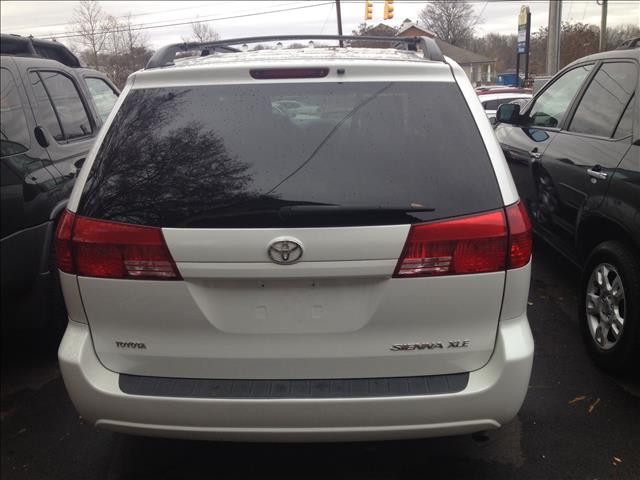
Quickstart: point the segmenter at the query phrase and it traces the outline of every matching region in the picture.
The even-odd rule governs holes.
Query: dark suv
[[[10,35],[2,35],[2,52],[0,68],[2,90],[0,99],[1,117],[0,159],[1,171],[1,281],[3,300],[15,300],[23,294],[36,294],[36,298],[27,297],[25,302],[3,302],[14,306],[19,303],[28,304],[39,313],[48,312],[50,306],[40,287],[51,289],[49,272],[51,239],[58,216],[63,211],[75,180],[76,173],[92,145],[102,124],[118,97],[119,91],[104,74],[94,70],[82,68],[77,58],[65,47],[57,43]],[[42,314],[33,318],[46,318]]]
[[[640,56],[640,48],[628,48],[588,56],[570,64],[547,83],[521,113],[519,105],[502,105],[498,112],[495,132],[509,164],[520,195],[529,210],[536,233],[582,268],[579,298],[579,322],[589,353],[602,368],[618,372],[637,367],[640,333],[640,105],[637,99]]]

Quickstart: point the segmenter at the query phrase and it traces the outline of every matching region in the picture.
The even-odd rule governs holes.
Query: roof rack
[[[617,50],[621,50],[639,48],[640,46],[640,37],[634,37],[636,38],[632,38],[628,39],[621,43],[621,45],[617,47]]]
[[[49,41],[35,38],[31,36],[25,37],[13,34],[0,34],[0,51],[2,55],[25,56],[45,58],[55,60],[69,67],[78,68],[82,66],[79,60],[67,47],[60,43],[53,41]]]
[[[324,35],[287,35],[285,36],[267,36],[239,38],[199,43],[198,42],[173,44],[165,46],[156,51],[147,64],[145,69],[153,69],[173,64],[176,53],[197,50],[202,51],[201,56],[205,56],[215,51],[226,52],[239,52],[236,48],[231,47],[231,45],[292,40],[333,40],[391,42],[396,46],[406,46],[407,50],[417,51],[418,46],[421,47],[425,59],[435,61],[444,62],[444,58],[437,44],[432,38],[423,36],[407,37],[359,36]]]

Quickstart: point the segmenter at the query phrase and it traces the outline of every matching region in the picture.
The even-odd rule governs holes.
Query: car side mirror
[[[520,105],[511,103],[506,104],[500,104],[496,112],[496,123],[516,124],[520,123]]]

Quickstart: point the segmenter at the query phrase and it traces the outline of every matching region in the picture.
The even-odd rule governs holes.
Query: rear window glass
[[[39,73],[43,81],[50,99],[54,106],[64,134],[65,140],[70,140],[86,136],[92,134],[92,129],[87,112],[83,104],[78,91],[72,80],[66,76],[57,72],[43,71]]]
[[[307,226],[409,223],[494,209],[501,205],[499,191],[487,152],[459,89],[452,83],[315,83],[180,87],[131,91],[121,106],[99,150],[81,199],[79,213],[93,218],[164,227],[197,228]],[[293,215],[283,214],[283,206],[347,206],[342,213],[317,211]],[[433,208],[432,212],[403,211]]]
[[[107,119],[113,107],[117,101],[118,96],[105,81],[99,78],[91,77],[86,77],[85,80],[95,104],[98,112],[103,122]]]
[[[50,98],[45,88],[40,76],[37,72],[30,72],[29,77],[32,89],[35,96],[36,103],[35,108],[38,121],[42,126],[46,128],[56,141],[64,141],[65,137]]]
[[[0,89],[0,156],[8,156],[27,151],[29,148],[29,136],[27,123],[17,85],[10,71],[4,68],[0,69],[1,88]]]

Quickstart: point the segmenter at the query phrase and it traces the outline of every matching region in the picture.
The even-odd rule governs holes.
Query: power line
[[[200,17],[192,18],[187,21],[161,25],[144,24],[140,26],[135,26],[131,28],[122,29],[118,28],[116,29],[106,30],[102,33],[117,33],[125,31],[134,31],[170,27],[190,24],[196,21],[216,21],[248,17],[304,9],[332,4],[334,2],[326,2],[295,7],[277,9],[268,11],[258,12],[224,17],[206,18]],[[69,34],[61,35],[54,35],[56,39],[73,38],[83,36],[80,32],[70,32]],[[44,39],[51,37],[53,35],[49,35],[45,37],[37,37]]]
[[[164,11],[160,11],[118,16],[111,18],[120,19],[129,17],[149,15],[174,11],[193,9],[198,10],[198,7],[190,6],[192,7],[183,7],[179,9],[173,9]],[[17,29],[17,31],[38,29],[53,26],[68,26],[70,23],[64,23],[60,24],[56,24],[39,26],[23,27]],[[153,21],[147,22],[143,22],[136,25],[136,27],[161,24],[170,20],[163,20]],[[63,31],[59,32],[48,32],[47,37],[62,35],[81,33],[77,31],[67,32],[69,31]],[[171,20],[174,22],[185,21],[196,21],[201,19],[198,15],[197,18],[189,17]],[[300,4],[300,0],[286,3],[279,6],[280,8],[291,5]],[[238,13],[255,10],[255,8],[250,9],[238,10]],[[61,39],[65,37],[57,37]],[[233,3],[231,2],[223,2],[226,3]]]
[[[192,6],[188,7],[183,7],[174,9],[154,11],[155,12],[147,12],[135,14],[130,14],[115,16],[112,18],[120,19],[130,17],[136,17],[171,12],[199,8],[197,7]],[[68,22],[62,23],[43,25],[36,25],[21,27],[14,30],[30,30],[34,29],[54,27],[61,26],[67,26]],[[224,3],[229,3],[228,1]],[[158,21],[154,23],[159,23]]]
[[[479,14],[478,13],[477,18],[481,18],[489,2],[487,1],[485,1],[484,5],[481,10]]]
[[[322,34],[329,18],[333,12],[333,10],[335,5],[336,4],[332,3],[330,10],[324,22],[320,31],[321,35]]]

